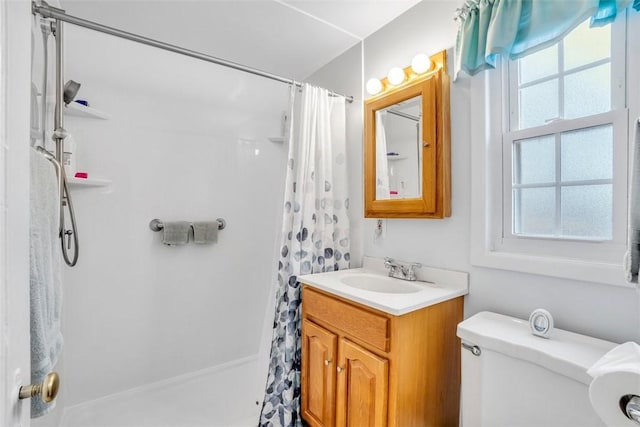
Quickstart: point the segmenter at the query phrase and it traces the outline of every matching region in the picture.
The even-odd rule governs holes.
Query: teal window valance
[[[633,3],[633,8],[640,11],[640,0],[469,0],[459,9],[456,19],[460,22],[456,44],[454,71],[456,76],[461,69],[471,76],[486,69],[495,68],[498,55],[511,59],[516,59],[556,43],[578,25],[591,17],[591,27],[605,25],[615,20],[617,14]]]

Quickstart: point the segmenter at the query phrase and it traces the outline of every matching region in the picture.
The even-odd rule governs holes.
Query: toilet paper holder
[[[628,394],[621,397],[620,402],[620,407],[625,416],[631,420],[635,421],[636,423],[640,424],[640,396]]]

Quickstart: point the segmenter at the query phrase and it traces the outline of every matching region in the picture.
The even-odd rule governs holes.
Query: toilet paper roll
[[[634,342],[630,341],[615,347],[608,352],[603,356],[588,369],[587,373],[594,378],[606,373],[620,371],[636,372],[640,373],[640,345]]]
[[[638,370],[628,371],[614,371],[603,374],[595,378],[591,383],[589,389],[589,394],[590,400],[595,411],[607,427],[638,427],[638,423],[628,418],[621,407],[620,401],[623,396],[630,395],[636,395],[640,396],[640,366]]]

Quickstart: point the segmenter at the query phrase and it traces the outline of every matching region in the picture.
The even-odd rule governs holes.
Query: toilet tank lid
[[[478,346],[483,350],[491,350],[515,358],[530,362],[571,378],[588,385],[591,381],[591,377],[586,373],[587,369],[607,352],[617,345],[611,342],[559,329],[554,329],[549,339],[538,337],[531,334],[528,321],[508,316],[490,312],[480,312],[458,324],[457,334],[464,343]]]

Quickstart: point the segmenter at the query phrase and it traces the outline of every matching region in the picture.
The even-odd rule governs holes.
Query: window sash
[[[611,111],[626,108],[627,104],[626,95],[626,24],[627,18],[625,11],[611,24],[611,53],[609,58],[599,60],[565,71],[564,62],[564,41],[558,42],[558,73],[535,80],[519,86],[518,71],[518,60],[508,61],[506,79],[509,83],[505,86],[508,102],[508,112],[505,116],[505,132],[519,130],[519,89],[528,87],[558,78],[558,112],[560,121],[564,118],[564,77],[608,63],[611,63]],[[553,117],[550,121],[552,124]]]
[[[627,108],[587,117],[569,120],[561,120],[543,126],[516,131],[503,134],[502,155],[503,162],[502,207],[501,235],[496,237],[494,242],[496,247],[506,251],[564,255],[577,251],[585,251],[587,258],[599,259],[601,253],[607,253],[605,257],[610,256],[612,262],[621,257],[625,247],[626,237],[626,212],[627,146],[628,134],[627,127],[628,113]],[[582,184],[612,184],[612,216],[613,224],[611,241],[594,238],[569,236],[514,234],[513,188],[551,187],[560,189],[565,186]],[[549,135],[559,138],[562,133],[595,127],[612,124],[613,132],[613,154],[612,179],[573,181],[562,182],[558,172],[554,183],[514,184],[512,179],[513,161],[513,145],[515,141]],[[556,222],[560,219],[559,210],[561,206],[556,206]],[[592,243],[593,248],[586,249],[577,247]],[[554,241],[555,246],[549,247],[549,241]],[[560,159],[556,157],[556,166]]]

